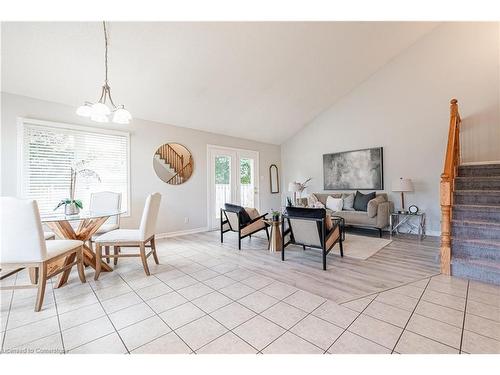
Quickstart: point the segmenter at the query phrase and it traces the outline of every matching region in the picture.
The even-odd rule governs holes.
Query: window
[[[57,124],[43,121],[22,119],[19,131],[20,146],[19,150],[20,160],[19,193],[25,198],[37,200],[41,213],[51,213],[61,199],[69,198],[71,166],[84,164],[84,168],[94,171],[98,175],[88,173],[77,176],[75,198],[81,200],[85,209],[89,208],[90,196],[92,192],[105,191],[121,192],[122,196],[122,209],[128,211],[129,207],[129,134],[125,132],[63,124]]]

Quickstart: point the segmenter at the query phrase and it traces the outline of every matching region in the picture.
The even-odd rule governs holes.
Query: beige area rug
[[[387,239],[364,236],[354,235],[347,233],[345,239],[343,243],[344,257],[352,258],[361,260],[365,260],[374,255],[383,248],[393,241]],[[338,244],[334,246],[338,249]]]

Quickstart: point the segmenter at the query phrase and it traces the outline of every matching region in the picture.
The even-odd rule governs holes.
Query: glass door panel
[[[224,204],[231,201],[231,160],[231,156],[227,155],[216,155],[214,161],[214,168],[215,190],[215,213],[215,218],[220,219],[220,209],[224,208]]]
[[[254,160],[250,158],[242,157],[240,160],[240,200],[241,206],[248,207],[255,207],[255,185],[254,181],[255,177]]]

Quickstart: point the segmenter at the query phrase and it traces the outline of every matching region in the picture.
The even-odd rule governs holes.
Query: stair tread
[[[459,168],[469,169],[478,168],[498,168],[500,167],[500,163],[486,163],[484,164],[465,164],[459,165]]]
[[[467,238],[455,237],[452,236],[452,242],[461,242],[466,244],[482,246],[489,247],[487,246],[494,247],[499,247],[500,249],[500,242],[498,241],[497,241],[478,239]]]
[[[500,190],[490,190],[472,189],[466,189],[462,190],[454,190],[454,193],[461,193],[459,194],[468,193],[476,193],[491,194],[495,193],[496,194],[500,194]]]
[[[495,228],[500,230],[500,223],[496,223],[489,221],[480,221],[468,220],[452,219],[452,223],[455,224],[465,224],[469,226],[487,226]]]
[[[483,268],[489,268],[495,270],[496,272],[500,272],[500,262],[496,262],[491,260],[475,259],[457,257],[453,257],[455,258],[452,258],[451,263],[457,264],[458,263],[476,266],[479,266]]]
[[[455,209],[462,209],[479,210],[486,209],[496,211],[500,211],[500,206],[488,205],[479,205],[459,204],[454,204],[453,207]]]
[[[457,176],[456,175],[455,180],[500,180],[500,173],[499,175],[483,176]]]

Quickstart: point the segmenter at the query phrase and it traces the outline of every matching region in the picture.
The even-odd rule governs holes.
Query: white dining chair
[[[6,273],[0,276],[0,281],[26,268],[36,268],[36,285],[13,285],[1,286],[0,289],[13,289],[38,288],[38,292],[35,307],[36,312],[40,311],[43,303],[47,279],[56,275],[77,265],[80,279],[83,284],[85,280],[82,241],[74,240],[45,240],[37,204],[35,200],[24,200],[11,197],[0,197],[0,270],[9,269]],[[76,256],[76,261],[48,273],[48,265],[53,262],[72,255]]]
[[[95,280],[97,280],[101,271],[101,259],[106,258],[133,257],[141,257],[142,262],[145,273],[149,276],[150,272],[147,262],[147,258],[151,255],[153,255],[155,263],[159,265],[155,244],[155,234],[156,224],[161,198],[160,193],[153,193],[147,197],[144,208],[139,229],[117,229],[104,234],[96,238],[95,242],[96,246],[96,265]],[[141,253],[137,254],[120,254],[120,247],[139,247]],[[102,246],[114,246],[114,255],[107,254],[102,255]],[[151,248],[150,252],[146,254],[146,248]]]
[[[121,207],[121,193],[106,191],[101,192],[92,193],[90,199],[90,211],[95,212],[102,212],[119,211]],[[96,232],[91,238],[89,242],[89,247],[93,249],[93,243],[98,236],[113,230],[119,229],[120,225],[120,215],[115,215],[109,217],[106,221]],[[105,251],[106,255],[109,255],[109,246],[105,246]],[[107,258],[108,264],[111,258]],[[116,265],[117,258],[115,258],[115,263]]]

